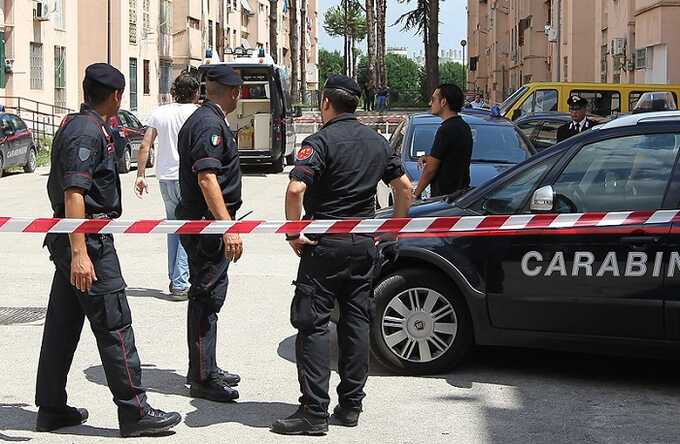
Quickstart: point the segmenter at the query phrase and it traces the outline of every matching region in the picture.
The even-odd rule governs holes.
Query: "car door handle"
[[[634,249],[645,249],[650,246],[657,244],[662,239],[658,236],[627,236],[622,238],[621,237],[621,242],[625,245],[629,246]]]

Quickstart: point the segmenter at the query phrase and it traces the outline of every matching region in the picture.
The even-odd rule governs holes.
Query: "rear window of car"
[[[23,120],[18,117],[19,116],[10,115],[10,118],[14,125],[16,131],[21,131],[27,129],[27,127]]]
[[[530,150],[515,128],[509,126],[493,125],[470,125],[473,137],[473,147],[472,160],[503,163],[520,163],[531,156]],[[415,125],[410,146],[410,157],[414,160],[423,155],[430,154],[436,133],[440,125],[436,124]]]

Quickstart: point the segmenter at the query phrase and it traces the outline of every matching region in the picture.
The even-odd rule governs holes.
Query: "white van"
[[[236,136],[241,161],[243,165],[262,164],[270,164],[273,172],[281,172],[287,159],[291,164],[294,156],[295,138],[293,115],[290,100],[290,91],[286,69],[277,65],[270,56],[266,56],[262,50],[254,57],[249,50],[242,50],[235,54],[234,61],[204,64],[199,69],[199,77],[203,86],[207,70],[218,64],[226,64],[231,66],[242,76],[243,82],[240,101],[236,110],[227,116],[230,127]],[[205,98],[203,87],[201,97]]]

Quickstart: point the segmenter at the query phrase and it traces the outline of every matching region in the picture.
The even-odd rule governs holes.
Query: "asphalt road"
[[[298,393],[293,348],[293,334],[288,313],[297,261],[282,238],[262,235],[245,237],[245,257],[231,269],[231,287],[220,320],[218,359],[223,368],[241,373],[240,402],[226,405],[191,399],[183,384],[186,366],[185,323],[186,303],[167,301],[165,239],[160,235],[119,235],[116,240],[126,280],[138,347],[144,368],[143,379],[154,407],[181,412],[185,421],[171,434],[158,442],[221,442],[254,443],[281,442],[403,443],[579,443],[657,443],[680,442],[680,363],[600,357],[525,350],[477,349],[461,368],[448,374],[429,377],[397,377],[379,368],[372,368],[360,427],[353,429],[333,428],[326,438],[286,438],[269,433],[270,422],[295,410]],[[69,402],[90,409],[89,423],[54,434],[35,434],[34,386],[43,319],[53,268],[41,246],[42,235],[0,234],[0,442],[111,442],[118,437],[116,416],[91,333],[86,327],[68,381]],[[49,216],[45,170],[34,174],[13,174],[0,179],[0,216]],[[283,218],[282,203],[287,176],[250,171],[244,178],[245,211],[254,210],[250,218]],[[152,178],[150,193],[141,201],[132,195],[134,172],[123,176],[125,219],[160,218],[164,214],[157,184]],[[334,386],[339,380],[334,372],[331,382]]]

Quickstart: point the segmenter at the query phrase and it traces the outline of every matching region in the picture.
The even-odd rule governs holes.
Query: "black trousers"
[[[370,307],[373,289],[373,275],[376,259],[376,248],[372,238],[360,235],[321,236],[318,245],[305,248],[299,267],[295,293],[291,308],[291,323],[298,331],[296,342],[296,359],[301,393],[300,402],[310,414],[327,417],[329,404],[330,352],[328,323],[337,300],[340,308],[340,317],[337,327],[339,354],[338,365],[341,381],[337,389],[340,405],[349,408],[360,408],[365,395],[364,388],[368,376],[369,347]]]
[[[61,408],[67,404],[66,384],[67,377],[86,316],[95,336],[107,382],[117,406],[120,421],[133,420],[143,416],[148,407],[145,391],[141,385],[141,373],[140,360],[136,350],[130,310],[124,290],[125,284],[121,276],[120,267],[112,236],[108,235],[86,235],[86,243],[89,257],[93,263],[98,280],[89,292],[84,294],[70,284],[70,245],[67,235],[49,235],[45,240],[56,268],[51,289],[42,342],[37,378],[36,405],[49,408]]]
[[[190,274],[190,284],[187,323],[187,336],[189,356],[189,376],[195,381],[204,381],[209,379],[217,373],[218,367],[216,360],[216,347],[218,314],[224,303],[228,287],[228,272],[229,262],[225,256],[223,239],[221,235],[183,235],[179,238],[187,254]]]

